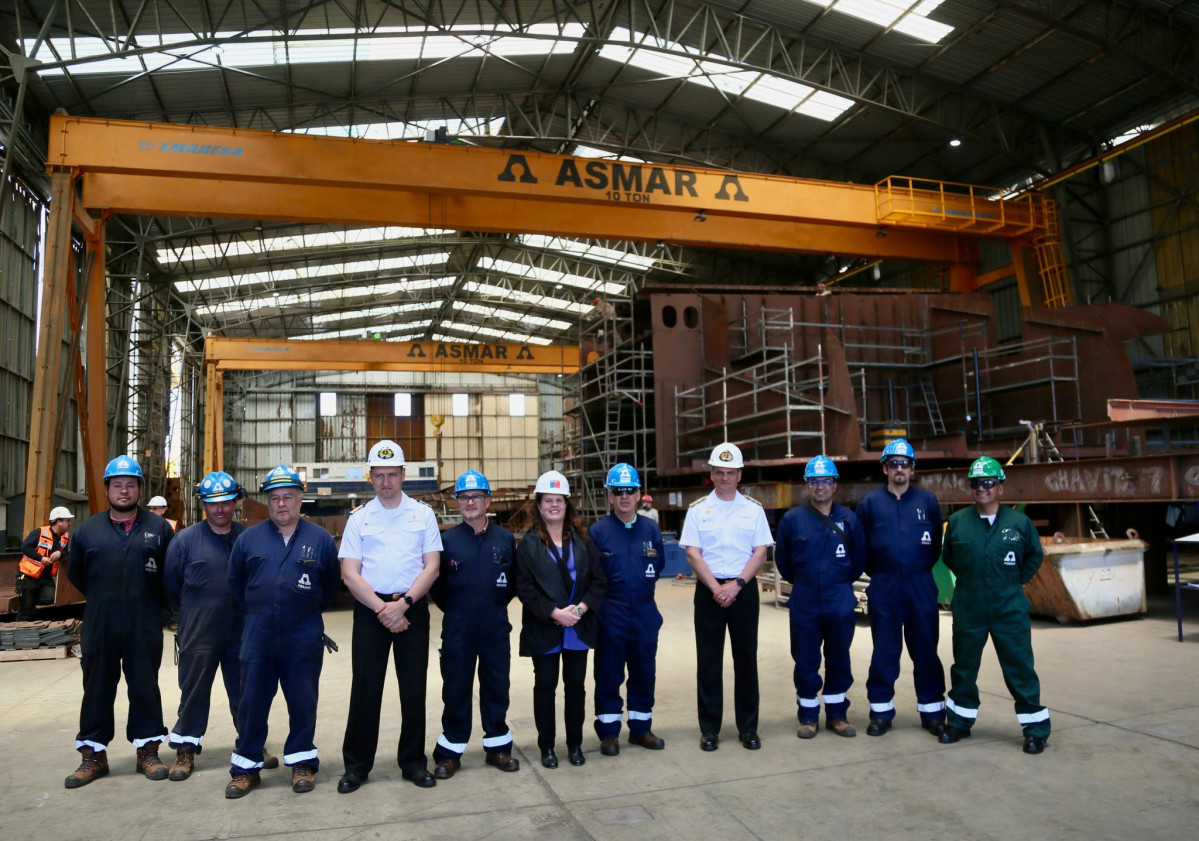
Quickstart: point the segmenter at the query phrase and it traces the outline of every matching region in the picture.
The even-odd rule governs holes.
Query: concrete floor
[[[340,653],[325,658],[317,742],[324,762],[314,793],[293,795],[287,771],[264,772],[264,785],[239,802],[222,798],[234,733],[218,687],[213,718],[196,774],[187,782],[151,782],[134,774],[134,749],[114,742],[111,775],[83,789],[66,791],[61,781],[78,764],[73,745],[81,689],[77,660],[0,663],[0,835],[5,841],[162,838],[178,841],[233,838],[406,839],[450,838],[662,839],[1004,839],[1175,839],[1189,836],[1199,811],[1199,600],[1189,600],[1187,642],[1177,643],[1172,599],[1153,599],[1148,617],[1069,627],[1035,619],[1033,648],[1055,728],[1049,749],[1040,758],[1023,755],[1018,726],[991,649],[984,656],[982,713],[970,741],[943,747],[918,727],[907,663],[898,688],[896,729],[881,739],[864,736],[867,713],[864,684],[870,651],[869,629],[861,619],[853,649],[855,674],[850,717],[861,735],[852,740],[821,733],[813,742],[798,742],[786,613],[764,603],[760,635],[762,750],[741,749],[732,728],[731,673],[726,669],[726,739],[715,754],[698,750],[694,707],[694,651],[690,617],[692,582],[665,581],[658,592],[665,619],[660,651],[655,731],[668,742],[663,753],[623,745],[619,758],[603,757],[588,723],[585,767],[541,768],[531,713],[532,672],[528,659],[513,660],[511,721],[522,769],[506,775],[484,765],[476,731],[463,771],[429,791],[402,781],[393,760],[399,708],[393,685],[387,689],[379,761],[369,783],[352,796],[336,794],[350,678],[350,611],[327,615],[328,632],[343,645]],[[440,731],[440,681],[434,660],[430,679],[428,750]],[[169,727],[179,697],[169,653],[160,676]],[[287,721],[281,696],[272,711],[270,745],[280,750]],[[950,617],[942,615],[942,655],[949,666]],[[117,702],[117,731],[124,733],[124,692]]]

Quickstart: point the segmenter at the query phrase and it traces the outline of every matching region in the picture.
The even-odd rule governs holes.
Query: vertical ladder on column
[[[927,410],[934,435],[945,435],[945,426],[933,385],[930,375],[922,374],[919,380],[919,385],[923,404]]]

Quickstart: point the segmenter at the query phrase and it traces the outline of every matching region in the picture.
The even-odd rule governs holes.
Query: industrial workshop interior
[[[311,0],[14,0],[0,3],[0,522],[0,837],[13,841],[133,838],[646,839],[1173,839],[1187,836],[1199,811],[1199,2],[1192,0]],[[197,563],[224,615],[204,626],[231,639],[220,679],[185,594]],[[502,572],[477,610],[460,608],[469,572],[511,532]],[[546,737],[545,672],[562,662],[567,727]],[[905,493],[925,529],[918,546],[874,512],[903,509]],[[365,704],[368,639],[380,639],[382,699]],[[835,622],[821,593],[834,563],[850,568]],[[570,599],[545,595],[528,557],[556,566]],[[401,557],[414,576],[388,587],[371,578]],[[927,559],[916,573],[888,571],[899,556]],[[221,538],[220,563],[187,555]],[[378,718],[377,751],[352,750]],[[529,640],[542,629],[559,641],[546,655]],[[736,540],[749,562],[722,567]],[[584,692],[582,743],[570,721]]]

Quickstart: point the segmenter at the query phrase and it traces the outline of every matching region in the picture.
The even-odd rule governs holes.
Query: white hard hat
[[[384,439],[378,442],[370,448],[367,463],[367,467],[401,467],[405,465],[405,458],[402,448],[393,441]]]
[[[713,449],[708,464],[714,467],[741,469],[744,465],[743,457],[739,448],[732,443],[724,442]]]
[[[52,509],[49,515],[49,520],[51,523],[57,520],[66,519],[73,519],[74,515],[65,507],[60,506]]]
[[[168,502],[163,496],[157,495],[148,500],[147,507],[161,507],[165,508],[168,507]]]
[[[563,474],[557,471],[548,471],[540,476],[537,481],[535,487],[534,492],[538,494],[557,494],[566,497],[570,497],[570,489],[569,482]]]

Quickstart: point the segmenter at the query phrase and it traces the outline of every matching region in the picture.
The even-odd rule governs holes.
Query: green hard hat
[[[984,456],[975,460],[971,465],[968,472],[968,479],[981,478],[991,478],[1004,481],[1006,477],[1002,467],[998,461],[990,457]]]

